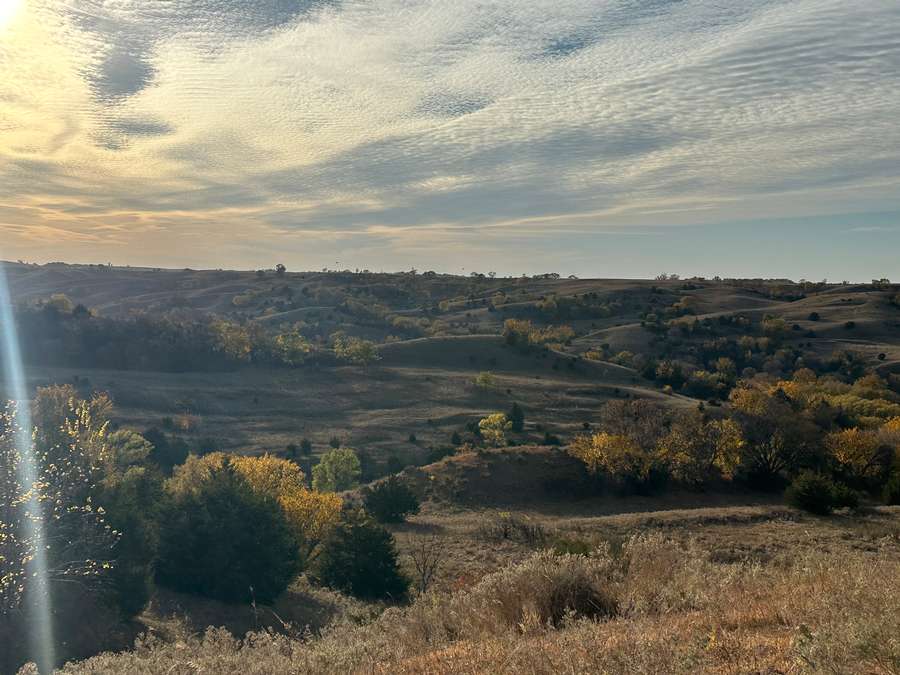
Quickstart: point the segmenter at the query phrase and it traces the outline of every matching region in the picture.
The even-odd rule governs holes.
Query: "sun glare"
[[[0,29],[4,28],[14,17],[23,4],[23,0],[0,0]]]

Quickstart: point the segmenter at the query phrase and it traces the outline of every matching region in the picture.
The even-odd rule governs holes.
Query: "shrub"
[[[497,512],[486,516],[479,524],[475,533],[481,538],[488,541],[517,541],[536,547],[544,546],[548,538],[548,532],[544,525],[528,516],[506,512]]]
[[[542,443],[548,446],[558,446],[562,444],[561,439],[557,436],[546,430],[545,432]]]
[[[541,629],[549,625],[559,627],[567,617],[608,618],[618,614],[618,603],[613,589],[611,564],[608,557],[588,558],[581,555],[557,555],[549,551],[536,553],[521,564],[508,567],[486,577],[468,593],[455,598],[453,615],[466,615],[473,633],[500,633],[503,629],[519,631]]]
[[[479,388],[484,389],[489,389],[495,386],[496,380],[495,376],[490,371],[482,371],[474,378],[474,385]]]
[[[886,504],[893,505],[900,505],[900,472],[895,472],[887,481],[883,489],[883,498]]]
[[[340,521],[324,541],[319,554],[313,563],[311,574],[313,578],[323,585],[363,598],[376,599],[385,598],[400,599],[407,593],[409,581],[400,573],[397,552],[393,536],[361,510],[350,510],[344,512]]]
[[[335,492],[351,489],[358,485],[361,474],[361,468],[359,460],[353,449],[349,448],[336,448],[324,454],[319,463],[313,469],[313,488],[320,491]]]
[[[514,432],[519,433],[523,431],[525,418],[524,411],[517,403],[513,403],[512,407],[508,415],[508,418],[511,423],[511,430]]]
[[[847,508],[854,509],[858,507],[859,503],[859,493],[843,483],[836,483],[833,492],[833,503],[835,508]]]
[[[332,336],[333,342],[333,347],[337,358],[348,363],[356,365],[367,366],[381,359],[378,353],[377,347],[373,342],[355,337],[349,337],[337,334]]]
[[[592,550],[592,546],[588,542],[578,539],[560,538],[553,543],[552,549],[555,554],[560,556],[565,555],[574,555],[589,556]]]
[[[201,479],[196,481],[179,481],[179,471],[166,485],[168,496],[164,511],[157,579],[162,584],[179,591],[201,595],[228,602],[271,601],[285,590],[299,569],[299,548],[278,502],[256,492],[231,464],[224,461],[206,469]]]
[[[855,506],[858,498],[855,493],[844,485],[836,484],[829,476],[809,471],[805,471],[798,475],[791,484],[786,492],[786,498],[791,505],[802,510],[819,515],[829,515],[835,508]]]
[[[152,593],[153,572],[159,548],[160,526],[159,509],[162,502],[162,478],[157,470],[141,466],[133,466],[120,475],[104,479],[97,498],[105,510],[107,523],[121,534],[115,549],[116,563],[111,572],[117,607],[123,618],[131,618],[143,610]]]
[[[364,491],[364,502],[366,510],[378,521],[384,523],[396,523],[403,522],[408,515],[418,513],[420,507],[418,498],[405,482],[394,476]]]
[[[504,413],[494,413],[480,420],[478,426],[481,435],[488,444],[496,447],[500,447],[506,444],[506,438],[505,434],[512,428],[512,424]]]

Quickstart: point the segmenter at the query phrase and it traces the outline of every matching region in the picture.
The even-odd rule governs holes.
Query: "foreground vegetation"
[[[896,673],[900,667],[900,600],[897,596],[900,572],[896,549],[875,547],[870,552],[810,553],[773,560],[767,564],[711,562],[709,552],[692,543],[681,544],[657,534],[630,537],[617,551],[605,545],[582,554],[538,553],[485,578],[471,588],[451,593],[422,595],[409,607],[388,611],[367,626],[338,622],[314,640],[262,632],[238,639],[217,628],[167,644],[152,639],[140,642],[132,653],[99,656],[63,669],[67,673],[166,673],[170,672],[283,673],[352,672],[361,669],[387,673],[556,672],[712,673],[731,672],[847,672]]]

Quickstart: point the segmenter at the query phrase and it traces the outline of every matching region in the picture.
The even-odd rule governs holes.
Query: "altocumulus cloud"
[[[506,244],[518,247],[517,264],[540,266],[542,252],[555,235],[738,220],[781,210],[793,216],[897,210],[900,175],[900,41],[900,4],[892,0],[749,0],[739,3],[698,0],[372,0],[368,1],[236,0],[22,0],[22,7],[0,31],[0,227],[6,252],[49,258],[101,256],[159,264],[255,265],[275,251],[296,250],[298,262],[350,250],[373,257],[360,264],[398,264],[404,253],[439,245],[442,256],[467,255],[482,236],[498,251]]]

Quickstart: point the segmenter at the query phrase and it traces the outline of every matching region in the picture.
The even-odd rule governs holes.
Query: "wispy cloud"
[[[192,258],[218,267],[217,252],[234,248],[228,263],[253,265],[273,247],[298,264],[316,264],[311,255],[335,256],[354,237],[353,247],[379,258],[359,265],[392,264],[430,242],[468,256],[471,233],[481,229],[523,248],[516,256],[542,266],[543,238],[575,233],[644,231],[640,227],[742,219],[773,211],[798,216],[900,209],[900,89],[894,86],[900,67],[900,4],[886,0],[750,0],[746,2],[590,0],[382,0],[227,2],[184,0],[150,3],[139,0],[26,0],[25,8],[0,33],[0,221],[8,254],[56,258],[112,255],[133,256],[134,262],[181,264],[180,241],[192,246],[199,233],[210,245]]]

